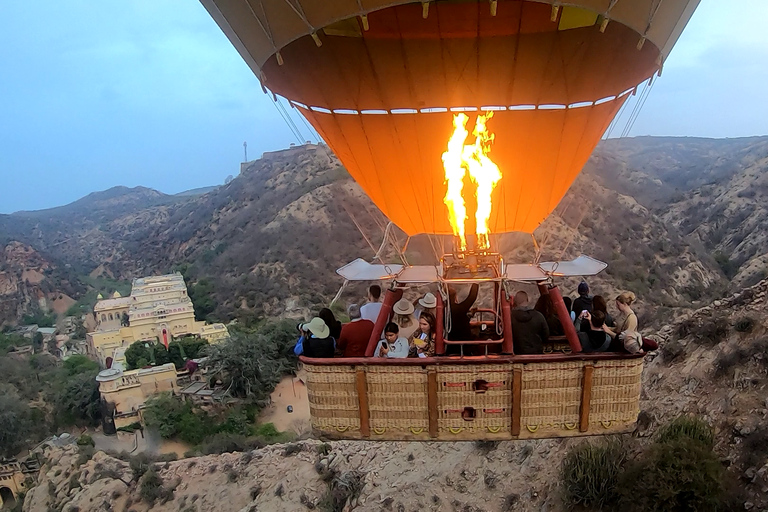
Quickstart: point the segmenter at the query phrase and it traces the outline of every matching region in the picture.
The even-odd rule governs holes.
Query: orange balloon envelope
[[[584,0],[561,7],[553,2],[520,0],[411,2],[335,0],[319,2],[292,0],[201,0],[266,86],[298,107],[377,206],[406,233],[453,234],[446,205],[446,173],[441,159],[453,131],[453,116],[460,111],[468,115],[470,131],[478,114],[494,111],[486,126],[495,136],[488,154],[502,174],[491,195],[490,231],[495,233],[515,231],[532,232],[557,206],[617,112],[636,87],[657,72],[698,2],[690,0]],[[466,190],[475,186],[467,180]]]

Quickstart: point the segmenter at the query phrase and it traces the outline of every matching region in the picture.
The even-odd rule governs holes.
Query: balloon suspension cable
[[[578,233],[578,229],[584,218],[589,210],[589,206],[587,206],[582,213],[577,224],[574,228],[571,236],[570,236],[557,259],[558,261],[562,260],[563,256],[570,245]]]
[[[390,235],[392,228],[395,225],[391,222],[389,222],[386,227],[382,241],[380,246],[378,250],[373,257],[373,261],[378,260],[383,264],[387,264],[382,258],[382,254],[384,250],[387,245],[387,243],[391,243]],[[395,245],[396,251],[397,249],[397,245]]]
[[[395,227],[394,223],[390,222],[387,227],[387,230],[385,230],[385,238],[388,232],[389,236],[389,240],[394,250],[400,259],[403,265],[407,266],[408,264],[403,252],[400,251],[399,244],[396,233],[394,227]]]
[[[538,265],[539,262],[541,257],[541,249],[536,239],[535,235],[531,232],[531,236],[535,251],[535,255],[533,263],[534,265]]]
[[[634,116],[635,117],[631,117],[625,130],[622,134],[622,137],[628,136],[644,106],[656,82],[656,75],[653,75],[650,79],[649,86],[644,89],[642,96],[642,98],[638,100],[638,105],[635,112],[633,112]]]
[[[402,248],[399,252],[401,253],[403,261],[404,260],[406,259],[405,257],[406,251],[408,247],[411,237],[412,236],[408,235],[404,244]]]
[[[364,239],[374,254],[377,252],[375,247],[369,238],[365,233],[352,212],[348,209],[346,204],[342,200],[342,206],[349,216],[353,223],[356,227],[361,235]]]
[[[342,294],[346,288],[349,282],[349,281],[345,279],[343,283],[339,289],[337,293],[332,300],[329,305],[329,307],[333,307],[333,306],[340,298]]]
[[[306,139],[303,138],[301,133],[296,125],[284,107],[279,101],[277,97],[273,92],[268,95],[276,109],[297,140],[298,144],[303,144]]]
[[[311,137],[313,137],[319,143],[322,139],[317,131],[309,123],[302,113],[297,109],[296,105],[289,101],[289,103],[293,109],[297,111],[299,119],[303,122],[309,132]]]

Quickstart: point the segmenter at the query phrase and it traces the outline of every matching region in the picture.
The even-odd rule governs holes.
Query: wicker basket
[[[638,414],[643,357],[615,357],[557,354],[534,360],[510,356],[457,362],[452,358],[431,358],[427,360],[393,362],[379,359],[334,359],[305,362],[312,425],[317,435],[327,438],[399,440],[481,440],[567,437],[632,431]]]

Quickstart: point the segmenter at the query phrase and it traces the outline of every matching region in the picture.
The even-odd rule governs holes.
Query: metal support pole
[[[556,285],[551,285],[548,291],[554,307],[564,331],[572,351],[572,353],[578,353],[582,352],[582,348],[572,320],[568,312],[559,289]]]
[[[396,288],[394,289],[388,289],[385,294],[384,300],[378,317],[374,325],[365,354],[366,357],[373,357],[376,346],[381,338],[382,333],[389,319],[394,303],[402,298],[403,290]]]

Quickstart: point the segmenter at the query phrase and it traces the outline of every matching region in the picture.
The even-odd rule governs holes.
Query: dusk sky
[[[243,142],[247,140],[249,160],[264,152],[284,148],[297,141],[256,79],[204,8],[196,1],[169,0],[32,2],[12,1],[0,2],[0,213],[46,208],[69,203],[89,193],[118,185],[150,187],[168,193],[223,183],[228,174],[236,175],[243,157]],[[768,0],[703,0],[670,57],[630,134],[717,137],[738,137],[768,134],[768,102],[764,96],[768,79],[768,32],[764,25],[768,15]],[[310,138],[310,131],[294,111],[294,118],[305,139]],[[622,119],[612,135],[619,135],[625,123]]]

